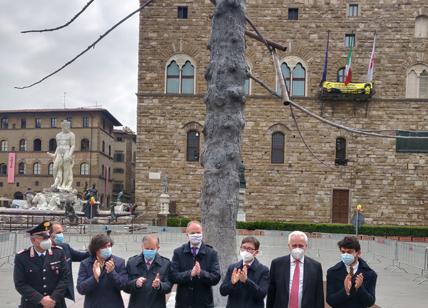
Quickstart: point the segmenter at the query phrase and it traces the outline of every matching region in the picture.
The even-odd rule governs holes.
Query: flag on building
[[[8,167],[7,173],[8,183],[10,184],[14,183],[15,173],[16,154],[17,153],[12,152],[8,154],[8,164],[7,169]]]
[[[322,78],[320,82],[320,84],[327,80],[328,63],[328,59],[329,41],[329,35],[330,31],[328,31],[327,42],[325,54],[325,59],[323,69]]]
[[[351,73],[352,75],[351,69],[352,59],[353,43],[350,44],[350,49],[348,54],[347,59],[345,70],[345,77],[344,81],[345,85],[349,84],[351,81]]]
[[[376,36],[376,32],[374,36],[374,37],[372,50],[368,67],[367,80],[369,82],[371,82],[373,79],[374,68],[375,62],[375,56],[376,58],[375,52]]]

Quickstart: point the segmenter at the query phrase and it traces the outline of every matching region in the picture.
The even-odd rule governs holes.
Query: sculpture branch
[[[69,25],[81,15],[95,0],[90,0],[73,18],[63,25],[54,28],[50,28],[41,30],[31,30],[21,31],[21,33],[27,33],[42,32],[46,32],[59,30],[68,26]]]
[[[95,45],[104,38],[111,32],[120,25],[128,19],[142,10],[154,0],[148,0],[137,9],[128,15],[113,26],[110,28],[95,41],[84,50],[72,59],[53,72],[44,77],[36,82],[33,83],[29,85],[19,87],[15,87],[15,89],[24,89],[32,87],[44,81],[50,77],[56,74],[74,62],[80,57],[87,52],[92,48],[95,48]]]

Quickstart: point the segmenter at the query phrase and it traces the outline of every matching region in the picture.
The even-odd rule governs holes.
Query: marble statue
[[[48,208],[48,203],[45,194],[41,193],[37,193],[32,200],[33,203],[36,204],[35,207],[36,208],[40,210],[47,210]]]
[[[61,124],[62,131],[56,135],[56,139],[57,147],[55,153],[46,152],[46,153],[54,159],[53,172],[54,182],[51,188],[56,189],[63,191],[72,191],[73,175],[72,169],[74,164],[73,158],[73,154],[75,147],[75,135],[70,130],[70,122],[63,120]]]

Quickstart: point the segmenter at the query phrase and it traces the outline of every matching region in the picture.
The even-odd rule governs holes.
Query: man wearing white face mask
[[[338,246],[341,253],[341,261],[327,271],[327,303],[334,308],[364,308],[373,306],[375,303],[375,291],[377,275],[360,256],[361,254],[361,248],[358,239],[352,236],[349,236],[338,242]]]
[[[307,249],[308,240],[306,234],[300,231],[292,231],[288,238],[288,246],[291,253],[289,255],[277,258],[273,260],[270,268],[270,282],[267,299],[267,308],[324,308],[323,278],[322,273],[322,268],[320,263],[304,255]]]
[[[227,273],[220,288],[221,295],[228,296],[228,299],[226,308],[264,308],[264,301],[269,285],[269,269],[258,261],[256,257],[259,251],[260,242],[254,237],[250,236],[244,238],[241,243],[240,254],[242,260],[229,266]]]
[[[32,246],[16,255],[14,264],[14,281],[16,289],[21,295],[21,308],[34,308],[38,307],[51,308],[61,308],[66,307],[64,296],[66,292],[69,280],[69,273],[66,265],[64,252],[61,248],[53,247],[49,235],[50,221],[45,221],[40,224],[27,231],[30,234]]]
[[[220,272],[218,256],[214,248],[204,243],[202,239],[203,237],[202,227],[200,223],[196,221],[190,221],[187,226],[186,231],[189,242],[184,244],[175,250],[172,258],[170,276],[170,281],[177,284],[176,303],[175,308],[214,308],[212,287],[218,283],[220,279]]]

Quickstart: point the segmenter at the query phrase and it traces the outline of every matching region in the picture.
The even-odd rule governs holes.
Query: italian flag
[[[348,53],[346,65],[345,70],[345,79],[344,81],[345,85],[349,84],[351,81],[351,69],[352,57],[353,45],[351,44],[349,53]]]

